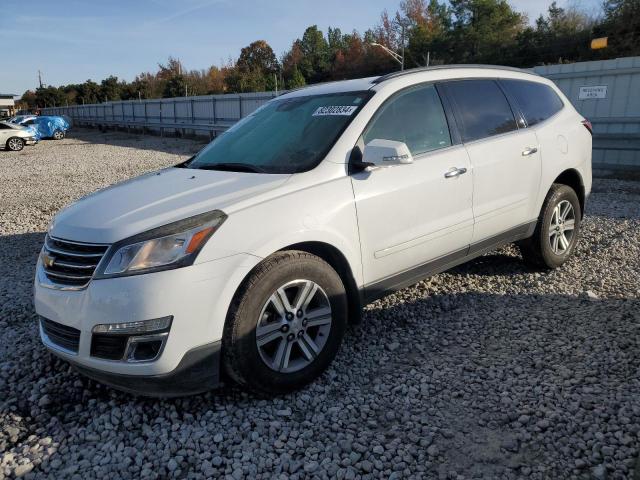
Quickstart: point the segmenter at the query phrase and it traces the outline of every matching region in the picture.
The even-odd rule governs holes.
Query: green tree
[[[404,1],[402,7],[405,15],[410,21],[412,26],[408,33],[406,54],[408,66],[425,66],[427,62],[431,64],[452,60],[450,49],[450,30],[452,21],[450,11],[446,4],[433,0],[427,2],[423,0]]]
[[[22,96],[20,100],[21,105],[22,104],[27,106],[25,107],[31,110],[37,108],[37,97],[35,92],[31,90],[27,90]]]
[[[306,85],[305,78],[297,67],[294,67],[291,76],[288,80],[286,85],[288,89],[293,89],[302,87]]]
[[[603,52],[610,58],[618,56],[635,56],[640,55],[640,0],[604,0],[604,20],[597,30],[598,36],[608,36],[609,47]]]
[[[455,60],[464,63],[490,63],[503,64],[511,51],[516,45],[517,35],[526,27],[526,17],[522,14],[514,11],[506,0],[450,0],[451,8],[454,19],[452,25],[452,48]]]
[[[180,74],[176,74],[167,80],[164,86],[163,95],[164,98],[180,97],[185,96],[186,92],[186,86],[187,84],[184,76]]]
[[[99,96],[101,95],[100,86],[95,82],[90,79],[83,83],[79,85],[76,97],[76,103],[81,104],[93,104],[103,100],[99,100]]]
[[[252,42],[249,46],[242,48],[240,56],[237,62],[237,67],[245,71],[257,70],[266,75],[271,74],[277,71],[279,66],[277,59],[272,49],[266,41],[262,40],[257,40],[259,41]]]
[[[57,87],[49,86],[47,87],[43,87],[36,89],[35,95],[36,99],[36,104],[38,108],[49,107],[62,106],[66,105],[66,96],[63,89]]]
[[[308,83],[311,83],[325,80],[328,76],[330,67],[329,50],[329,46],[322,33],[315,24],[307,28],[304,33],[299,45],[303,55],[303,58],[298,67]]]
[[[121,99],[121,94],[122,86],[119,82],[117,76],[110,76],[102,81],[100,88],[100,100],[109,101],[116,101]]]
[[[262,40],[258,40],[243,48],[234,68],[227,71],[225,82],[229,91],[236,92],[240,92],[263,91],[275,88],[275,81],[274,76],[279,68],[279,64],[273,51],[266,41]]]

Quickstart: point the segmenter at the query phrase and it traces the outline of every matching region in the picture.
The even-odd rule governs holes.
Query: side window
[[[376,113],[363,135],[365,145],[375,139],[381,139],[398,141],[406,143],[413,156],[430,151],[446,147],[452,144],[447,122],[443,107],[437,92],[433,85],[415,87],[399,93],[384,104]]]
[[[563,108],[563,102],[552,88],[541,83],[530,82],[525,80],[506,80],[499,80],[508,93],[514,98],[521,110],[527,122],[528,126],[532,126],[545,120],[552,116]]]
[[[459,117],[461,133],[463,142],[466,142],[512,131],[517,129],[516,121],[507,99],[495,81],[491,80],[460,80],[446,83],[446,88],[456,105]]]

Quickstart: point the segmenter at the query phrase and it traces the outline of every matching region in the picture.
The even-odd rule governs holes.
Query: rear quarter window
[[[524,80],[510,80],[502,79],[500,82],[508,93],[517,103],[524,116],[528,126],[532,126],[544,121],[554,115],[562,109],[564,105],[562,101],[554,90],[547,85],[541,83],[531,82]]]

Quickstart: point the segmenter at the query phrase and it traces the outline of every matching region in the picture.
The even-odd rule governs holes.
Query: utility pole
[[[427,58],[426,67],[429,67],[430,63],[430,51],[428,51],[427,54]]]
[[[277,73],[274,73],[275,87],[275,94],[277,97],[278,91],[278,82]]]
[[[404,22],[401,26],[401,71],[405,70],[404,69],[405,57],[405,29]]]
[[[42,71],[38,70],[38,76],[39,84],[39,88],[43,88],[43,85],[41,72]]]

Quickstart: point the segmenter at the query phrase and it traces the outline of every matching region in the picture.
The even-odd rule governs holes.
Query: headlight
[[[173,223],[129,238],[112,245],[98,269],[94,278],[99,278],[132,275],[176,268],[187,266],[193,263],[197,255],[206,242],[226,219],[226,215],[220,211],[213,211]]]

